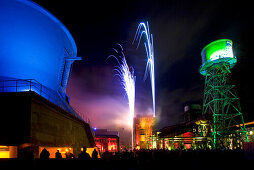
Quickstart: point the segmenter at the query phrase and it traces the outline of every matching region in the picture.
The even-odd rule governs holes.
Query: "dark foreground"
[[[142,169],[146,170],[151,169],[155,170],[164,169],[190,169],[199,170],[232,169],[241,169],[246,168],[253,167],[252,161],[247,161],[252,158],[247,154],[241,150],[227,151],[204,150],[196,151],[188,150],[190,151],[178,151],[156,150],[141,150],[143,151],[129,152],[117,153],[113,155],[111,154],[104,154],[101,159],[92,159],[88,160],[78,159],[51,159],[47,160],[35,159],[26,160],[18,159],[0,159],[0,169],[12,168],[19,169],[23,168],[42,169],[74,169],[72,170],[80,169],[103,170],[101,169],[118,170],[135,170]]]

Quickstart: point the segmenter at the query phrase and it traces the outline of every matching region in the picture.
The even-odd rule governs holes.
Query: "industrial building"
[[[164,149],[170,149],[168,150],[177,149],[212,149],[213,145],[212,135],[213,127],[211,123],[212,117],[211,115],[202,115],[202,110],[200,105],[195,104],[193,105],[185,106],[184,111],[184,122],[178,124],[165,127],[160,130],[153,135],[156,139],[157,143],[155,148]],[[244,149],[244,145],[248,144],[245,137],[241,141],[236,134],[238,133],[234,133],[229,135],[228,140],[228,149]],[[254,141],[254,121],[245,122],[245,126],[248,137],[249,142],[251,145]],[[238,126],[243,126],[243,124],[235,125],[230,128],[237,132],[242,129]]]
[[[105,129],[98,129],[94,128],[95,136],[95,140],[96,146],[101,153],[108,151],[109,152],[119,152],[120,150],[119,132],[117,131],[112,131]]]
[[[134,119],[134,132],[133,130],[134,136],[134,148],[137,149],[150,149],[154,148],[153,146],[155,143],[153,136],[153,132],[154,118],[153,116],[136,116]]]
[[[11,158],[32,156],[38,158],[42,149],[46,148],[50,153],[50,157],[53,158],[58,148],[64,158],[66,152],[72,152],[76,157],[84,146],[91,148],[95,146],[94,136],[88,121],[82,119],[82,116],[75,111],[69,104],[69,98],[66,94],[66,89],[72,65],[75,60],[81,60],[81,57],[77,57],[77,48],[74,39],[66,27],[55,17],[45,9],[30,1],[10,0],[2,0],[0,3],[0,20],[1,24],[0,31],[0,60],[0,91],[1,117],[0,158]]]
[[[168,150],[175,149],[198,149],[211,148],[211,137],[209,136],[210,130],[211,129],[209,124],[208,123],[207,117],[206,117],[202,115],[202,111],[200,105],[194,104],[196,105],[193,105],[185,106],[184,111],[184,121],[185,122],[174,125],[168,126],[160,130],[157,136],[157,148],[164,149],[170,149]]]

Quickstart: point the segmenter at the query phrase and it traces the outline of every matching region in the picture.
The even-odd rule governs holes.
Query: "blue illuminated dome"
[[[74,60],[80,60],[80,57],[77,57],[77,48],[74,40],[72,36],[65,26],[55,17],[46,10],[38,5],[30,1],[18,0],[0,0],[0,59],[1,57],[0,66],[0,91],[4,92],[32,90],[49,99],[58,105],[62,105],[57,101],[59,97],[65,100],[66,96],[66,88],[72,64]],[[11,87],[15,85],[15,89]]]

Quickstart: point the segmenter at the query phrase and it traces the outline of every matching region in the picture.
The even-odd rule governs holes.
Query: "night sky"
[[[201,65],[201,57],[200,53],[203,47],[214,40],[225,38],[232,40],[234,53],[239,61],[232,71],[232,82],[236,85],[243,112],[246,120],[253,120],[254,92],[252,77],[254,72],[252,50],[253,40],[253,6],[251,1],[233,1],[179,0],[151,1],[147,0],[141,1],[81,1],[71,0],[67,1],[47,0],[33,0],[45,8],[58,18],[70,31],[77,45],[78,53],[83,59],[74,63],[67,90],[71,104],[76,110],[90,118],[93,127],[114,129],[127,128],[128,102],[123,89],[113,70],[117,63],[113,59],[105,60],[109,55],[114,53],[112,49],[116,43],[122,44],[128,65],[134,67],[136,78],[136,100],[135,115],[149,115],[152,111],[152,102],[150,80],[143,81],[146,62],[145,50],[142,43],[138,51],[132,43],[138,24],[142,21],[148,21],[154,41],[156,96],[156,112],[158,120],[157,129],[183,121],[183,114],[184,106],[190,104],[202,104],[204,84],[205,78],[198,72]]]

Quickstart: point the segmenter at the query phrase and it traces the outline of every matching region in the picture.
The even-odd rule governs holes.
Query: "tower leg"
[[[203,110],[203,114],[211,117],[210,122],[212,126],[213,132],[211,133],[213,141],[213,148],[222,148],[229,147],[229,143],[228,141],[230,137],[238,138],[240,139],[245,138],[248,143],[248,139],[243,117],[240,106],[239,102],[239,98],[238,98],[234,89],[235,86],[228,83],[230,79],[228,79],[230,71],[227,65],[222,66],[220,65],[217,67],[212,68],[206,76],[205,83],[204,97]],[[240,127],[238,131],[234,130],[236,126]]]

